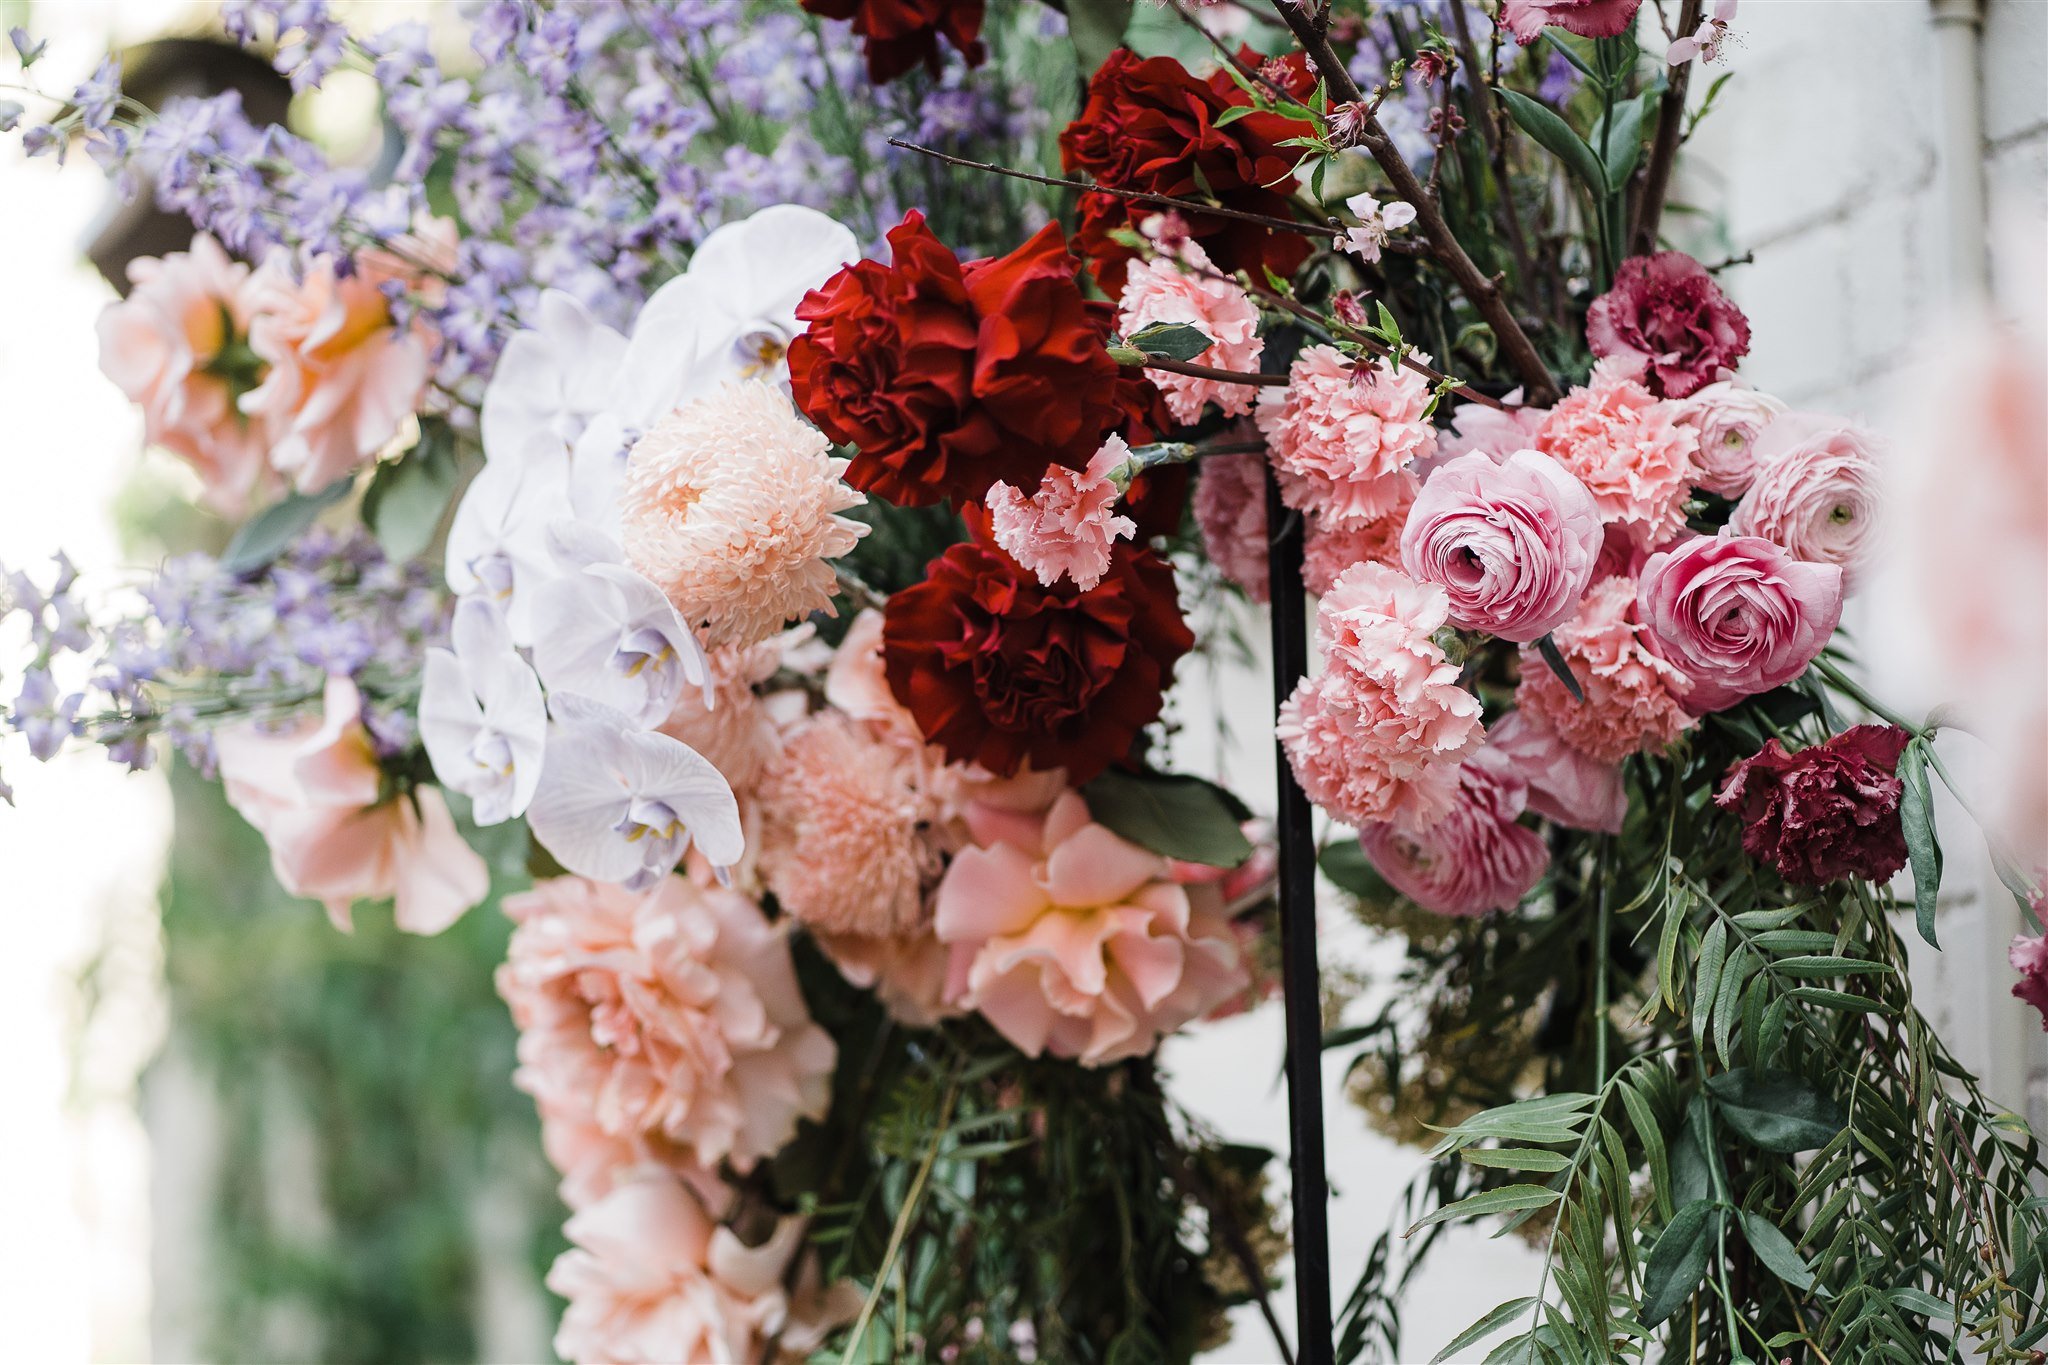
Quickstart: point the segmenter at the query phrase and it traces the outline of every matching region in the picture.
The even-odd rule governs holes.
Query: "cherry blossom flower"
[[[488,598],[468,598],[457,604],[451,628],[452,650],[432,647],[426,651],[419,711],[420,735],[442,785],[471,797],[475,822],[486,827],[524,814],[539,780],[546,736],[546,709],[538,679],[513,645],[501,612]]]
[[[1718,62],[1730,37],[1730,26],[1736,14],[1738,0],[1715,0],[1711,13],[1703,17],[1701,24],[1693,34],[1681,36],[1669,45],[1666,55],[1667,65],[1679,66],[1697,59],[1707,63]]]
[[[1358,224],[1349,228],[1341,247],[1370,263],[1379,261],[1393,231],[1399,230],[1415,220],[1416,209],[1404,201],[1393,201],[1383,205],[1370,193],[1362,193],[1346,199],[1346,207],[1360,220]]]
[[[988,502],[992,532],[997,544],[1048,588],[1068,577],[1084,592],[1095,587],[1109,571],[1114,542],[1134,536],[1137,524],[1129,517],[1112,514],[1121,490],[1112,475],[1133,458],[1123,437],[1111,434],[1083,471],[1076,472],[1057,465],[1048,469],[1037,492],[1028,498],[1004,481],[991,486]]]

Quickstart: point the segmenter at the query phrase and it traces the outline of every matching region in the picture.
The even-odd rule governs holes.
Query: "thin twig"
[[[1285,375],[1238,371],[1181,361],[1162,356],[1147,355],[1141,363],[1143,368],[1164,371],[1217,382],[1254,386],[1284,387],[1289,381]]]
[[[1637,219],[1627,241],[1631,255],[1649,255],[1656,250],[1659,225],[1680,140],[1689,78],[1695,62],[1686,62],[1669,72],[1666,89],[1660,98],[1657,132],[1643,177]],[[1681,35],[1696,31],[1701,21],[1703,0],[1682,0],[1677,29]]]
[[[1514,202],[1506,155],[1506,128],[1508,117],[1503,102],[1490,97],[1491,87],[1497,83],[1497,67],[1492,69],[1492,80],[1482,79],[1482,67],[1465,8],[1461,3],[1450,6],[1459,51],[1467,67],[1467,90],[1474,93],[1474,116],[1487,147],[1519,282],[1526,282],[1533,277],[1520,218]]]

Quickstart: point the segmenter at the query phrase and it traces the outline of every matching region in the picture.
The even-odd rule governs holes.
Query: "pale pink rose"
[[[206,505],[227,516],[242,515],[252,500],[271,493],[277,481],[267,462],[269,434],[239,411],[236,398],[259,380],[260,363],[247,344],[254,304],[249,267],[230,259],[212,237],[196,234],[187,252],[133,260],[128,269],[132,292],[102,311],[98,324],[101,370],[143,411],[146,439],[187,460],[201,477]]]
[[[1320,517],[1307,516],[1302,575],[1305,586],[1316,596],[1327,595],[1344,572],[1360,563],[1373,562],[1397,569],[1401,567],[1400,539],[1412,506],[1412,499],[1404,499],[1383,516],[1353,528],[1338,528],[1325,525]]]
[[[1057,465],[1047,469],[1037,493],[1027,498],[1017,488],[1000,481],[991,486],[988,501],[992,534],[999,546],[1047,587],[1066,577],[1084,592],[1094,588],[1108,572],[1115,541],[1131,539],[1137,529],[1134,520],[1112,512],[1122,492],[1110,475],[1131,459],[1131,451],[1121,436],[1112,434],[1080,473]]]
[[[1681,422],[1681,405],[1656,399],[1623,365],[1601,361],[1589,386],[1573,389],[1545,418],[1535,444],[1587,486],[1605,523],[1624,529],[1645,548],[1659,546],[1683,529],[1685,502],[1696,472],[1697,432]]]
[[[1533,450],[1518,450],[1499,463],[1486,453],[1473,453],[1439,466],[1424,483],[1401,536],[1402,561],[1411,577],[1443,586],[1449,601],[1449,620],[1462,629],[1482,631],[1519,644],[1539,639],[1569,619],[1590,582],[1605,538],[1602,523],[1590,492],[1553,459]]]
[[[1773,689],[1800,674],[1831,638],[1842,611],[1842,571],[1835,565],[1801,561],[1766,539],[1740,536],[1695,537],[1649,557],[1638,586],[1637,609],[1649,646],[1678,669],[1687,680],[1681,694],[1688,710],[1699,715],[1724,709],[1743,698]]]
[[[608,1136],[662,1145],[707,1166],[726,1161],[743,1174],[792,1138],[799,1118],[821,1118],[827,1108],[836,1050],[830,1038],[811,1021],[796,980],[786,937],[751,900],[735,892],[670,875],[645,894],[580,878],[553,878],[503,903],[517,925],[496,983],[520,1030],[516,1083],[546,1109],[586,1115]]]
[[[1863,570],[1871,563],[1881,532],[1883,491],[1873,437],[1839,419],[1809,414],[1786,414],[1769,423],[1756,443],[1756,477],[1731,516],[1729,530],[1737,536],[1756,536],[1777,543],[1798,559],[1841,567],[1844,592],[1854,591]]]
[[[1699,437],[1697,485],[1703,489],[1730,498],[1740,497],[1754,480],[1758,462],[1758,439],[1766,427],[1788,410],[1780,400],[1732,380],[1722,380],[1699,389],[1682,403],[1681,420],[1695,429]]]
[[[1259,311],[1244,290],[1233,281],[1218,276],[1200,245],[1188,238],[1171,253],[1130,264],[1119,304],[1118,329],[1126,337],[1154,324],[1175,323],[1195,326],[1214,343],[1193,359],[1196,364],[1242,372],[1257,372],[1265,343],[1257,334]],[[1162,394],[1173,419],[1189,426],[1200,420],[1207,405],[1213,403],[1224,416],[1241,416],[1251,411],[1253,388],[1246,386],[1150,369],[1145,376]]]
[[[1288,385],[1263,392],[1256,411],[1257,426],[1268,442],[1287,506],[1316,514],[1335,527],[1358,525],[1385,514],[1416,489],[1414,462],[1432,453],[1438,436],[1428,417],[1429,384],[1415,371],[1385,363],[1360,366],[1354,374],[1351,362],[1332,346],[1305,347],[1290,368]]]
[[[1633,25],[1641,0],[1504,0],[1501,19],[1522,46],[1534,43],[1546,25],[1554,25],[1582,37],[1599,38],[1618,37]]]
[[[1228,581],[1237,584],[1254,603],[1269,600],[1269,551],[1266,530],[1265,458],[1257,452],[1208,457],[1200,461],[1193,501],[1194,518],[1201,535],[1204,553]]]
[[[1636,582],[1626,577],[1608,577],[1593,584],[1572,620],[1553,633],[1553,640],[1583,691],[1584,701],[1574,698],[1532,645],[1521,652],[1517,705],[1576,751],[1601,764],[1617,764],[1632,753],[1660,751],[1695,722],[1676,695],[1685,687],[1685,675],[1650,649],[1636,614]]]
[[[336,926],[348,930],[353,900],[392,898],[396,925],[410,933],[439,934],[487,894],[489,881],[487,866],[462,838],[438,788],[425,786],[381,802],[382,774],[360,715],[360,698],[351,680],[337,674],[327,681],[322,717],[273,734],[254,721],[223,728],[214,737],[220,772],[227,799],[268,841],[276,880],[289,893],[321,901]]]
[[[1002,841],[961,851],[948,869],[936,897],[935,929],[940,940],[954,947],[953,970],[961,998],[1028,1056],[1049,1053],[1095,1066],[1150,1053],[1161,1039],[1245,987],[1248,978],[1216,889],[1174,882],[1167,860],[1122,839],[1092,820],[1080,794],[1068,792],[1021,842]]]
[[[1540,879],[1550,860],[1540,834],[1515,822],[1526,806],[1527,787],[1505,756],[1484,747],[1460,765],[1456,799],[1445,816],[1420,833],[1408,833],[1386,824],[1369,825],[1360,831],[1360,843],[1373,866],[1396,890],[1426,910],[1451,916],[1474,916],[1515,907]]]
[[[1499,460],[1516,450],[1532,448],[1550,409],[1521,405],[1521,389],[1516,389],[1503,398],[1508,407],[1503,409],[1476,402],[1460,402],[1452,411],[1450,432],[1441,436],[1434,459],[1436,464],[1476,451],[1481,451]],[[1426,477],[1428,471],[1418,468],[1418,473]]]
[[[1629,803],[1621,764],[1598,762],[1562,740],[1543,718],[1518,708],[1499,720],[1487,734],[1487,749],[1504,757],[1528,787],[1527,808],[1532,812],[1565,827],[1608,833],[1620,833]]]

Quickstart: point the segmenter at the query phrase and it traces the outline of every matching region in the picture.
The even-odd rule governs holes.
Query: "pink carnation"
[[[1641,0],[1504,0],[1501,19],[1521,45],[1535,43],[1545,25],[1554,25],[1583,37],[1598,38],[1618,37],[1633,25]]]
[[[2010,990],[2012,995],[2035,1008],[2042,1015],[2044,1031],[2048,1031],[2048,936],[2017,936],[2011,943],[2008,954],[2009,964],[2020,977]],[[2037,900],[2036,907],[2037,914],[2048,908]]]
[[[1026,1055],[1052,1054],[1095,1066],[1150,1053],[1161,1039],[1246,988],[1249,979],[1216,888],[1175,882],[1168,860],[1128,842],[1093,821],[1080,794],[1068,792],[1022,837],[965,849],[956,856],[937,892],[935,926],[940,940],[954,947],[954,978],[962,998]]]
[[[1192,505],[1205,554],[1226,579],[1236,584],[1255,602],[1267,602],[1269,595],[1269,569],[1264,456],[1253,452],[1204,458],[1201,462]]]
[[[1600,363],[1589,386],[1573,390],[1548,414],[1537,437],[1537,448],[1556,459],[1590,491],[1605,523],[1627,530],[1638,543],[1650,548],[1663,543],[1683,529],[1685,503],[1694,474],[1698,435],[1680,421],[1682,410],[1677,404],[1660,402],[1622,366]]]
[[[1444,817],[1420,833],[1411,834],[1385,824],[1368,825],[1360,832],[1360,842],[1371,864],[1397,891],[1427,910],[1446,915],[1471,916],[1514,908],[1535,885],[1550,861],[1541,835],[1515,822],[1526,806],[1528,788],[1506,757],[1484,747],[1461,764],[1455,801]]]
[[[1126,337],[1156,323],[1192,324],[1215,343],[1193,359],[1196,364],[1243,372],[1257,372],[1265,343],[1257,334],[1260,312],[1238,284],[1218,276],[1202,248],[1190,238],[1173,253],[1130,265],[1120,300],[1117,326]],[[1145,377],[1162,392],[1168,409],[1176,421],[1190,426],[1200,420],[1207,405],[1213,402],[1224,416],[1241,416],[1251,411],[1251,387],[1150,369]]]
[[[1286,387],[1267,390],[1259,400],[1255,420],[1270,446],[1285,503],[1292,508],[1317,514],[1333,527],[1355,526],[1383,515],[1412,494],[1418,482],[1411,466],[1434,451],[1437,435],[1428,418],[1429,384],[1418,372],[1384,363],[1357,368],[1332,346],[1318,345],[1305,348],[1291,366]]]
[[[605,1135],[674,1149],[707,1166],[727,1161],[744,1173],[793,1137],[799,1118],[822,1118],[828,1103],[836,1048],[811,1020],[796,981],[787,941],[753,902],[735,892],[670,876],[644,894],[581,878],[554,878],[503,902],[517,926],[496,983],[520,1031],[517,1081],[545,1110],[588,1116]]]
[[[1312,515],[1307,520],[1302,578],[1309,591],[1319,596],[1327,595],[1344,572],[1360,563],[1379,563],[1398,570],[1401,566],[1400,539],[1413,502],[1405,499],[1385,515],[1353,528],[1331,528]]]
[[[1677,250],[1622,261],[1610,291],[1593,302],[1587,316],[1587,340],[1595,357],[1620,357],[1644,366],[1646,385],[1661,398],[1682,399],[1733,370],[1750,345],[1749,321],[1696,259]]]
[[[991,528],[997,544],[1048,588],[1067,576],[1083,592],[1093,589],[1109,571],[1114,542],[1135,535],[1135,521],[1112,513],[1121,491],[1111,475],[1133,455],[1123,438],[1112,433],[1081,473],[1054,464],[1044,474],[1038,492],[1028,498],[1009,483],[997,482],[990,488],[988,500]]]
[[[1416,581],[1383,564],[1363,563],[1343,572],[1317,605],[1315,642],[1328,667],[1358,682],[1370,682],[1389,689],[1403,706],[1416,704],[1430,688],[1457,674],[1432,636],[1448,620],[1449,599],[1441,587]]]
[[[1507,407],[1499,408],[1476,402],[1460,402],[1452,411],[1450,433],[1440,437],[1435,458],[1438,464],[1474,451],[1481,451],[1499,460],[1516,450],[1532,448],[1549,409],[1520,405],[1521,390],[1517,389],[1506,396]]]
[[[1487,734],[1487,750],[1505,758],[1528,787],[1528,810],[1565,827],[1608,833],[1620,833],[1629,803],[1620,764],[1598,762],[1562,740],[1537,714],[1517,709],[1499,720]]]
[[[1802,562],[1767,540],[1746,536],[1697,537],[1649,558],[1638,585],[1637,608],[1650,648],[1680,670],[1687,681],[1681,692],[1687,708],[1697,715],[1722,710],[1743,698],[1773,689],[1800,674],[1831,638],[1842,609],[1841,570],[1833,565]]]
[[[1758,458],[1757,443],[1761,434],[1786,408],[1782,401],[1732,381],[1721,381],[1697,390],[1683,405],[1680,418],[1698,432],[1698,486],[1730,499],[1741,496],[1755,478]]]
[[[1736,535],[1757,536],[1780,545],[1798,559],[1841,567],[1844,592],[1853,591],[1872,558],[1882,529],[1882,480],[1870,435],[1838,419],[1796,413],[1774,419],[1756,442],[1756,476],[1731,517],[1729,528]]]
[[[1517,705],[1578,752],[1601,764],[1616,764],[1635,752],[1661,750],[1694,722],[1675,694],[1685,686],[1684,674],[1649,649],[1643,626],[1636,620],[1635,582],[1614,576],[1595,583],[1572,620],[1553,633],[1553,639],[1584,693],[1583,702],[1574,698],[1532,645],[1522,648]]]

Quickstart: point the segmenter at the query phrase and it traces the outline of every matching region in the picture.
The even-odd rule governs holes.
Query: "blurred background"
[[[373,913],[348,937],[274,887],[261,841],[207,785],[175,771],[132,776],[88,753],[40,766],[0,752],[17,804],[0,808],[8,945],[0,960],[0,1313],[20,1360],[546,1361],[555,1312],[538,1278],[558,1248],[561,1219],[527,1099],[511,1089],[512,1030],[490,984],[508,926],[488,904],[436,939],[401,937]],[[2033,0],[1748,0],[1737,17],[1730,85],[1683,166],[1676,233],[1720,275],[1755,326],[1747,378],[1798,407],[1838,411],[1901,429],[1905,400],[1981,300],[2040,325],[2048,236],[2048,2]],[[219,547],[219,526],[192,510],[183,467],[140,448],[140,419],[98,371],[94,323],[133,257],[182,247],[191,230],[117,198],[89,160],[26,162],[11,139],[0,155],[0,563],[21,568],[64,548],[94,584],[116,593],[172,550]],[[219,41],[213,6],[186,0],[0,0],[0,27],[23,24],[51,42],[39,83],[67,89],[113,49],[145,97],[237,86],[245,102],[368,164],[386,152],[373,83],[340,75],[296,101],[268,66]],[[2047,1060],[2037,1022],[2007,997],[2012,910],[1966,834],[1952,851],[1943,953],[1920,965],[1925,1006],[1993,1093],[2043,1127]],[[1285,1149],[1279,1014],[1275,1005],[1171,1042],[1164,1061],[1182,1101],[1232,1137]],[[1243,657],[1190,668],[1174,703],[1176,762],[1256,795],[1271,788],[1270,689],[1255,643]],[[1421,1158],[1344,1100],[1343,1058],[1328,1063],[1334,1254],[1340,1299]],[[1486,1302],[1510,1296],[1536,1263],[1519,1241],[1458,1232],[1411,1297],[1409,1348],[1422,1360]],[[1939,702],[1944,681],[1909,622],[1921,609],[1903,568],[1855,604],[1887,644],[1865,667],[1908,710]],[[1371,1007],[1373,973],[1398,959],[1400,947],[1329,905],[1324,924],[1333,1013]],[[418,16],[443,30],[449,65],[465,50],[455,3],[379,0],[347,7],[366,30]],[[1263,1333],[1247,1319],[1222,1362],[1267,1359]],[[2010,663],[2024,684],[2048,693],[2048,670],[2031,654]],[[1967,471],[1968,448],[1936,452]]]

